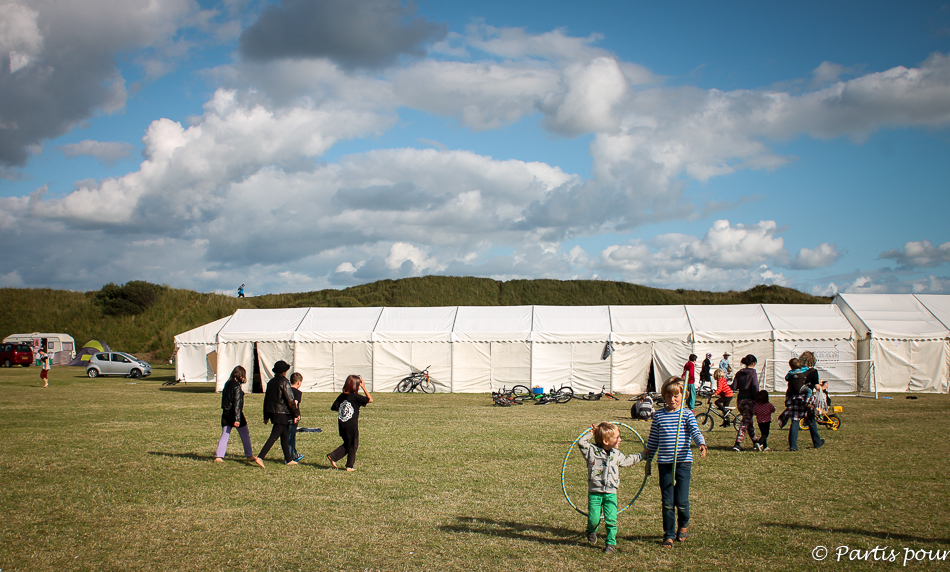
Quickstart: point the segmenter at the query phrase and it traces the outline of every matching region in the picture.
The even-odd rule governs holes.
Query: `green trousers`
[[[601,518],[602,512],[603,514],[606,532],[606,545],[616,545],[617,527],[617,495],[614,493],[600,493],[588,492],[588,519],[587,532],[588,534],[596,532],[599,526]]]

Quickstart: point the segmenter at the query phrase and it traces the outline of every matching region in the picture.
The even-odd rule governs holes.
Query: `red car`
[[[32,365],[34,358],[31,346],[27,344],[7,342],[9,343],[0,343],[0,363],[5,367],[11,367],[18,364],[24,366],[28,366]]]

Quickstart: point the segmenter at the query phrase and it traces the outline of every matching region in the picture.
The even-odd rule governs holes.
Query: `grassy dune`
[[[0,369],[0,569],[7,571],[305,571],[428,570],[432,571],[721,570],[726,566],[751,570],[900,570],[905,550],[950,550],[950,449],[939,445],[940,429],[947,426],[950,395],[922,395],[916,400],[839,399],[845,408],[840,432],[823,431],[828,445],[815,451],[805,438],[799,453],[785,452],[786,431],[774,429],[771,453],[730,452],[734,432],[717,429],[709,436],[710,456],[694,464],[691,490],[692,538],[668,551],[658,547],[661,527],[656,477],[649,478],[641,498],[620,517],[619,553],[608,557],[583,543],[584,519],[563,500],[559,475],[565,452],[578,433],[593,421],[621,419],[646,434],[649,424],[629,420],[629,402],[572,402],[562,405],[495,408],[486,394],[378,394],[361,416],[361,449],[355,474],[330,469],[323,456],[338,444],[330,394],[305,393],[302,425],[326,430],[299,436],[302,466],[285,468],[273,451],[264,470],[245,464],[236,434],[224,465],[213,464],[212,453],[220,432],[220,397],[207,385],[162,387],[174,372],[164,367],[149,379],[85,378],[78,369],[53,368],[50,389],[40,389],[37,368]],[[898,562],[832,561],[839,546],[865,550],[886,546],[899,552]],[[582,508],[586,506],[583,466],[575,452],[568,463],[568,491]],[[248,395],[246,404],[255,452],[270,431],[260,423],[261,395]],[[620,500],[625,504],[641,486],[643,464],[622,472]],[[950,560],[907,564],[911,570],[946,570]],[[829,563],[813,561],[812,550],[821,544],[833,551]],[[639,450],[634,435],[625,432],[624,451]]]

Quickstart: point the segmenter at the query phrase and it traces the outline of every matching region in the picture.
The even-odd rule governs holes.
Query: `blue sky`
[[[778,283],[812,293],[950,291],[950,237],[943,220],[950,208],[950,5],[942,2],[588,2],[519,1],[478,3],[381,0],[200,1],[0,0],[0,242],[16,246],[0,259],[0,286],[90,290],[138,279],[203,291],[232,292],[244,282],[250,295],[347,286],[381,279],[437,274],[517,278],[608,279],[661,287],[724,290]]]

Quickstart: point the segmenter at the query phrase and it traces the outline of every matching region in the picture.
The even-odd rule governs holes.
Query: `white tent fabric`
[[[910,294],[838,294],[833,301],[848,319],[858,336],[858,359],[874,359],[878,391],[886,392],[918,391],[923,392],[947,392],[947,380],[950,373],[950,350],[948,346],[950,331],[918,298]],[[934,306],[941,305],[933,301]]]
[[[215,380],[216,372],[216,357],[217,337],[218,333],[233,316],[227,316],[213,322],[175,336],[174,340],[177,348],[175,359],[176,373],[176,380],[184,382],[207,382]]]
[[[636,394],[647,390],[651,362],[654,366],[655,379],[658,385],[671,376],[679,375],[691,352],[689,337],[691,330],[685,306],[610,306],[611,338],[613,344],[612,365],[612,387],[614,392]]]
[[[773,304],[763,304],[763,308],[773,328],[775,369],[771,371],[772,379],[762,380],[768,388],[784,392],[787,386],[784,376],[789,372],[788,361],[806,351],[811,351],[820,362],[856,359],[856,342],[854,330],[839,308],[833,305]],[[823,371],[822,379],[829,382],[829,388],[833,393],[854,391],[856,379],[839,377],[845,370],[829,370]]]
[[[452,391],[457,392],[475,392],[513,387],[518,384],[530,385],[531,377],[531,357],[530,344],[534,309],[530,306],[504,306],[500,307],[458,307],[452,334]]]
[[[787,358],[808,348],[823,360],[854,359],[855,344],[858,359],[874,358],[880,391],[947,391],[950,362],[950,328],[940,320],[950,321],[950,297],[847,295],[837,296],[834,305],[631,306],[556,307],[550,306],[411,308],[313,308],[237,311],[234,315],[176,336],[178,376],[186,381],[216,381],[219,391],[234,366],[241,365],[253,372],[255,354],[265,382],[275,361],[282,358],[303,374],[305,391],[338,391],[347,374],[361,374],[372,390],[392,390],[400,378],[428,366],[439,391],[480,392],[520,384],[549,388],[567,384],[580,394],[606,387],[615,392],[635,393],[645,389],[651,363],[658,381],[680,373],[689,353],[712,353],[716,364],[724,351],[731,353],[734,369],[746,353],[756,354],[761,369],[768,357],[787,363]],[[606,343],[611,342],[613,354],[602,360]]]
[[[719,361],[726,352],[731,353],[730,362],[734,372],[741,368],[740,359],[749,354],[754,355],[758,361],[759,368],[765,364],[765,360],[773,357],[772,326],[762,306],[758,304],[746,305],[717,305],[707,306],[687,305],[686,309],[692,330],[692,353],[704,357],[707,352],[712,354],[714,367],[718,366]]]
[[[392,391],[401,379],[414,372],[429,368],[430,379],[434,382],[438,391],[452,391],[451,380],[452,349],[451,338],[457,307],[385,307],[373,333],[373,389],[379,391]]]
[[[294,346],[294,371],[303,374],[301,391],[335,392],[342,390],[342,384],[348,375],[361,375],[370,388],[373,385],[372,333],[381,316],[383,308],[310,308],[293,334]]]
[[[216,390],[221,391],[234,366],[241,365],[248,371],[248,380],[245,386],[245,391],[250,391],[253,385],[254,357],[255,348],[258,356],[258,366],[262,381],[269,379],[274,364],[281,359],[293,365],[293,335],[308,311],[308,307],[294,309],[239,309],[219,332],[217,337],[218,345],[217,355],[218,359]]]
[[[555,390],[565,384],[571,386],[576,393],[598,392],[605,386],[610,389],[611,361],[602,359],[605,346],[610,339],[610,319],[608,306],[534,306],[534,313],[531,350],[531,385]]]

